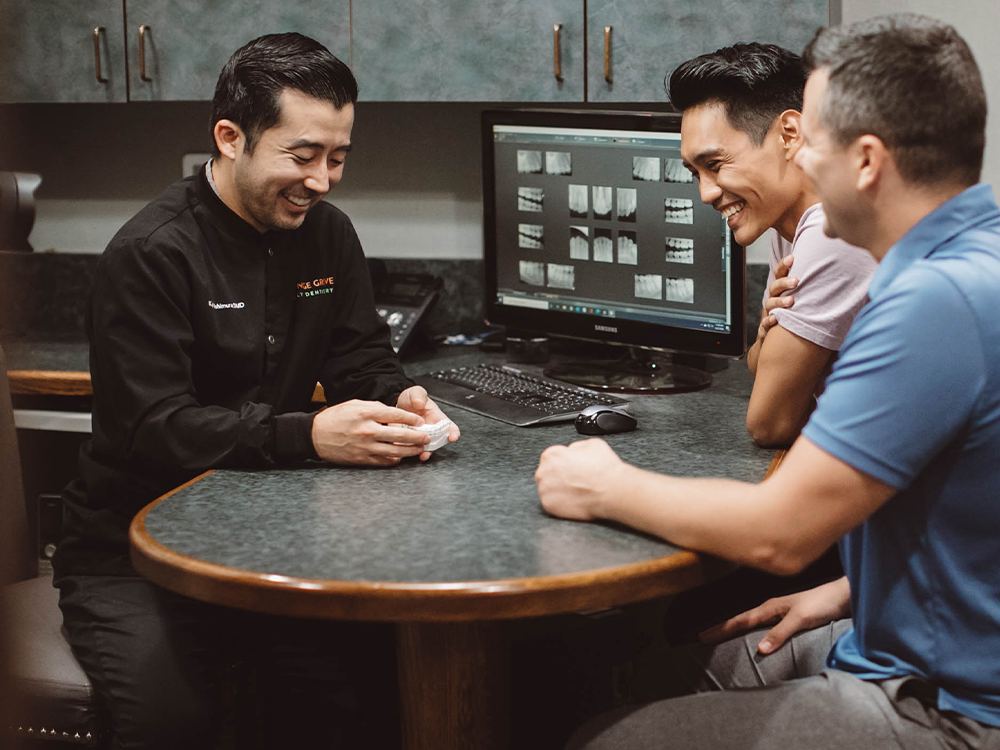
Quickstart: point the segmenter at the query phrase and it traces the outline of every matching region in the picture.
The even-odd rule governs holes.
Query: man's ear
[[[893,166],[892,156],[882,140],[875,135],[867,134],[860,137],[850,146],[852,161],[857,172],[857,178],[856,187],[859,192],[868,192],[877,186],[884,178],[887,170]]]
[[[785,155],[786,161],[791,161],[801,146],[803,141],[801,122],[801,112],[793,109],[789,109],[782,112],[778,118],[778,129]]]
[[[217,148],[222,156],[232,161],[244,146],[245,137],[240,127],[232,121],[227,119],[220,119],[214,125],[213,134]]]

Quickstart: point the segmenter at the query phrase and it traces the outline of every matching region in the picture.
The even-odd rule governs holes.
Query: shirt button
[[[274,253],[272,248],[268,248],[267,253],[269,257],[273,257]]]
[[[267,340],[269,344],[274,345],[276,341],[276,339],[274,335],[268,335]]]

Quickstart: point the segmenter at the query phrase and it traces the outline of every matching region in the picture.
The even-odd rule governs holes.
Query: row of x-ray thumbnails
[[[632,180],[651,182],[693,183],[693,175],[684,165],[681,158],[632,156]],[[572,153],[549,151],[544,152],[536,150],[517,150],[517,172],[523,174],[544,174],[564,176],[572,176]]]
[[[638,273],[634,275],[634,298],[642,300],[654,300],[690,304],[694,304],[694,282],[692,278],[675,277],[649,273]],[[519,263],[519,275],[522,283],[532,286],[573,291],[576,287],[576,265],[526,260],[521,259]]]

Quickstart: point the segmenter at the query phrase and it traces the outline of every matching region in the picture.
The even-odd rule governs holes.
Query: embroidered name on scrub
[[[308,297],[331,293],[333,293],[334,277],[325,277],[303,282],[298,282],[296,286],[298,290],[297,295],[298,298]]]
[[[225,309],[243,309],[246,303],[242,302],[219,303],[209,300],[207,305],[211,308],[216,310]]]

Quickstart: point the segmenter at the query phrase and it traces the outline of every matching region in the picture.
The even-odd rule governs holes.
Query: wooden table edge
[[[11,393],[21,395],[92,396],[92,387],[90,373],[85,371],[35,370],[7,370]]]
[[[7,370],[11,393],[19,395],[87,396],[92,396],[92,384],[90,371],[48,370]],[[322,385],[316,383],[311,401],[316,404],[325,404],[325,395]]]
[[[302,617],[373,621],[454,622],[511,619],[608,608],[675,593],[715,579],[736,566],[719,559],[684,550],[638,563],[553,576],[457,582],[346,582],[287,577],[233,568],[200,560],[178,553],[155,540],[145,528],[147,513],[179,491],[212,474],[210,470],[150,503],[130,523],[131,561],[139,573],[169,590],[204,601],[257,612]]]

